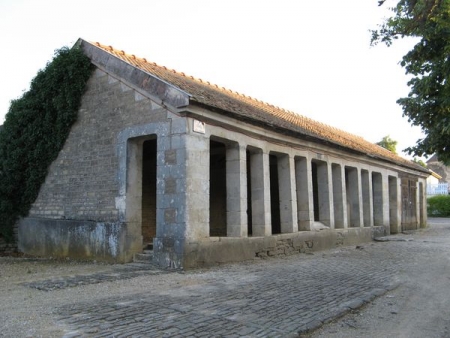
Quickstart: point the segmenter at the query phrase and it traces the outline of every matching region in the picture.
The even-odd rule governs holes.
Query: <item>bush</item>
[[[428,216],[433,217],[449,217],[450,215],[450,195],[435,195],[437,196],[430,197],[427,199],[428,205]]]
[[[27,215],[31,205],[35,200],[45,179],[49,165],[54,161],[65,142],[72,125],[76,120],[81,98],[85,91],[86,84],[92,72],[93,67],[89,59],[80,49],[63,47],[55,52],[53,60],[46,65],[45,69],[39,71],[31,83],[30,88],[21,98],[12,101],[0,134],[0,234],[10,241],[12,240],[13,228],[19,217]]]

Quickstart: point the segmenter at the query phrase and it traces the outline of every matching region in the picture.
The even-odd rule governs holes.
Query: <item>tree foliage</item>
[[[0,233],[6,238],[11,240],[13,227],[19,217],[27,214],[31,205],[35,200],[45,179],[49,165],[54,161],[65,142],[71,127],[77,117],[77,113],[85,87],[87,81],[92,71],[92,66],[89,59],[78,49],[65,47],[56,51],[53,60],[46,65],[45,69],[39,71],[31,83],[29,90],[23,94],[21,98],[12,101],[0,134]]]
[[[401,98],[396,102],[403,108],[403,114],[412,125],[421,127],[425,135],[424,139],[419,139],[416,145],[405,149],[410,155],[419,156],[437,154],[441,161],[450,164],[450,0],[399,0],[396,6],[392,8],[393,16],[385,20],[377,30],[372,31],[372,44],[374,45],[380,42],[390,45],[397,39],[407,37],[413,37],[419,40],[414,46],[402,59],[401,64],[412,78],[408,83],[410,90],[408,97]],[[385,0],[378,2],[383,5]]]
[[[414,157],[412,161],[416,163],[425,168],[427,168],[427,164],[422,160],[415,157]]]
[[[396,147],[398,142],[394,140],[388,135],[386,136],[384,136],[381,141],[377,142],[376,144],[394,153],[398,153],[396,151]]]

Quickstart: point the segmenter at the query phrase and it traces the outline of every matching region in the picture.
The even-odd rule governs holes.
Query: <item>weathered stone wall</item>
[[[77,120],[61,152],[49,168],[49,172],[37,198],[30,210],[28,218],[19,222],[19,248],[22,252],[39,255],[52,255],[99,259],[109,261],[128,261],[132,259],[132,253],[142,249],[142,177],[139,181],[139,205],[133,205],[130,218],[126,215],[125,204],[127,191],[126,186],[128,171],[128,140],[133,137],[137,138],[153,134],[156,139],[159,135],[156,126],[170,124],[171,120],[167,117],[168,111],[132,88],[97,68],[87,85],[87,91],[83,97]],[[143,132],[134,132],[134,127],[145,128]],[[141,158],[140,164],[142,169],[142,141],[139,150]],[[72,240],[80,241],[79,245],[70,244]],[[156,206],[151,215],[146,216],[155,218]],[[154,236],[154,225],[150,232],[149,236]],[[134,196],[130,196],[129,204],[132,204]],[[164,155],[159,161],[164,161]]]
[[[105,222],[118,220],[118,211],[115,204],[115,198],[118,194],[119,187],[117,177],[117,172],[119,165],[117,146],[117,137],[119,132],[127,127],[159,121],[165,121],[167,117],[167,111],[107,74],[97,69],[87,84],[87,91],[84,95],[78,117],[64,146],[58,157],[51,165],[45,182],[41,189],[38,197],[31,208],[29,216],[59,219],[90,220]]]

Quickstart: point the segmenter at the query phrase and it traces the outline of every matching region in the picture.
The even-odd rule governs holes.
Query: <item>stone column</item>
[[[328,226],[332,229],[336,228],[335,227],[335,223],[334,206],[334,200],[333,185],[332,164],[329,162],[327,162],[327,170],[328,194],[329,214],[329,219]]]
[[[296,197],[295,174],[295,167],[293,158],[288,155],[278,156],[278,172],[280,207],[280,215],[281,233],[292,233],[298,231],[297,218],[297,204]]]
[[[384,215],[385,215],[384,201],[388,198],[384,193],[383,188],[383,177],[380,173],[372,172],[372,180],[373,202],[373,221],[375,226],[380,226],[386,224]]]
[[[260,150],[256,152],[252,152],[250,157],[251,177],[251,190],[252,200],[251,204],[252,208],[252,228],[253,236],[267,236],[271,235],[271,215],[270,192],[269,155]]]
[[[420,197],[419,186],[419,182],[415,182],[415,192],[416,190],[415,203],[416,201],[414,208],[415,206],[416,221],[415,228],[418,229],[420,228],[420,216],[421,218],[420,209]]]
[[[311,230],[311,226],[314,220],[313,205],[313,196],[312,175],[311,162],[305,157],[296,157],[295,160],[296,192],[297,196],[297,209],[298,231],[307,231]]]
[[[361,182],[362,198],[363,220],[363,226],[368,227],[373,226],[373,200],[372,185],[372,181],[369,176],[369,172],[366,170],[361,170]]]
[[[340,164],[332,164],[332,178],[333,194],[334,216],[334,222],[335,228],[347,228],[347,209],[345,209],[346,203],[343,202],[346,201],[345,186],[345,174]]]
[[[246,159],[246,148],[238,145],[233,146],[228,146],[226,153],[226,179],[227,185],[226,189],[227,199],[227,237],[242,237],[247,236],[247,224],[248,220],[247,215],[247,182]]]
[[[331,186],[328,164],[327,162],[317,161],[317,170],[318,192],[319,214],[319,221],[328,226],[332,227],[333,225],[331,206],[332,201],[331,192]]]
[[[390,234],[390,204],[389,183],[389,177],[386,173],[382,173],[382,184],[383,206],[383,224],[386,230],[386,234]]]
[[[392,176],[388,176],[389,192],[389,215],[390,233],[393,234],[401,232],[401,189],[400,180],[396,177]]]
[[[419,220],[419,224],[421,228],[423,228],[427,226],[427,209],[426,188],[426,180],[424,179],[419,179],[419,202],[420,216]]]
[[[186,153],[186,168],[185,189],[184,193],[186,197],[186,232],[185,236],[190,240],[197,240],[209,237],[210,205],[210,142],[209,138],[202,135],[193,134],[186,136],[186,149],[189,149]]]
[[[349,209],[349,226],[354,227],[358,227],[362,226],[362,216],[360,207],[362,202],[361,192],[360,185],[361,179],[357,168],[353,167],[345,167],[347,180],[346,184],[347,190],[347,201]]]

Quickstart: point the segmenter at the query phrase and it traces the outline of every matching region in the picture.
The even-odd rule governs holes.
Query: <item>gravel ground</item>
[[[114,273],[123,269],[125,265],[112,265],[88,262],[81,262],[65,260],[18,258],[0,257],[0,302],[2,309],[0,313],[0,337],[62,337],[65,333],[63,328],[59,328],[54,311],[58,307],[76,302],[101,300],[109,295],[125,295],[150,288],[157,291],[175,285],[179,279],[186,279],[180,274],[163,274],[150,277],[145,276],[124,280],[120,280],[92,285],[85,285],[48,292],[23,286],[24,283],[28,283],[64,277],[72,277],[78,275],[97,274],[101,272],[108,273]]]

